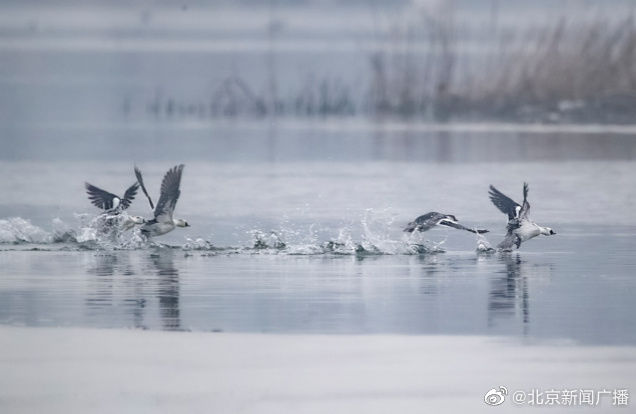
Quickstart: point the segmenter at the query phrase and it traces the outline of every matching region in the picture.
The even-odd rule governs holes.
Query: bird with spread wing
[[[147,237],[159,236],[167,233],[171,231],[176,227],[189,227],[188,221],[181,219],[174,219],[173,214],[180,195],[180,188],[182,173],[185,165],[181,164],[168,170],[164,176],[161,187],[159,200],[155,206],[145,186],[141,171],[135,166],[135,174],[143,192],[148,199],[151,209],[154,208],[154,218],[149,220],[145,220],[141,227],[141,233]]]
[[[494,186],[490,185],[489,195],[492,202],[500,211],[508,216],[507,233],[503,241],[499,243],[498,248],[505,251],[513,250],[513,246],[520,248],[521,243],[537,236],[542,235],[554,235],[557,233],[549,227],[543,227],[538,225],[529,219],[528,215],[530,208],[528,200],[529,187],[527,183],[524,183],[523,190],[523,200],[522,205],[516,202],[498,190]]]

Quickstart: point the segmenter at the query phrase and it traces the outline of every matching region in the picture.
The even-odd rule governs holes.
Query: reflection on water
[[[113,306],[113,292],[114,284],[113,277],[118,260],[118,255],[112,254],[108,254],[102,255],[100,254],[95,256],[96,264],[87,268],[87,273],[96,276],[89,280],[89,293],[87,294],[86,303],[89,312],[99,312],[106,308]]]
[[[518,254],[502,254],[501,261],[505,268],[501,272],[497,272],[490,282],[490,289],[488,305],[489,325],[494,324],[497,318],[513,317],[519,309],[521,311],[524,333],[526,332],[526,326],[529,322],[530,311],[529,306],[529,298],[527,277],[525,265],[522,261],[521,256]]]
[[[95,255],[95,263],[87,268],[89,288],[85,302],[89,318],[96,320],[107,319],[110,313],[120,311],[127,325],[136,328],[145,329],[144,320],[144,311],[146,304],[143,287],[143,281],[136,274],[134,268],[130,262],[130,257],[126,251],[114,253],[99,253]]]
[[[493,327],[504,320],[515,321],[519,326],[524,336],[529,336],[529,330],[532,325],[530,316],[531,310],[531,302],[530,287],[531,283],[545,283],[552,278],[553,268],[551,263],[541,264],[532,264],[523,259],[523,254],[518,253],[501,253],[497,259],[502,266],[501,270],[496,271],[490,279],[488,306],[488,326]]]
[[[418,292],[422,295],[429,295],[434,296],[439,294],[439,286],[437,278],[440,274],[441,267],[438,259],[438,255],[421,255],[417,257],[417,261],[420,265],[417,270],[417,274],[419,275],[419,283]]]
[[[363,120],[350,123],[335,120],[317,123],[280,120],[275,123],[267,121],[234,123],[214,122],[195,125],[185,124],[158,125],[153,123],[135,125],[134,134],[117,124],[109,125],[79,126],[74,124],[53,126],[28,125],[16,132],[7,151],[0,152],[0,160],[59,160],[142,161],[175,160],[236,162],[343,161],[365,161],[482,162],[556,161],[573,160],[636,160],[636,129],[625,133],[586,131],[523,131],[523,124],[520,131],[502,129],[484,130],[470,126],[445,129],[434,126],[405,124],[389,125]],[[104,134],[106,129],[108,140],[86,140],[87,135]],[[175,140],[186,140],[187,145],[174,145]]]
[[[170,249],[169,251],[154,253],[151,256],[151,262],[155,269],[158,279],[157,284],[158,290],[159,308],[163,330],[176,330],[180,329],[179,288],[179,274],[173,263],[173,253]]]
[[[139,329],[303,333],[382,333],[502,335],[529,338],[567,338],[586,343],[636,344],[636,320],[633,316],[633,292],[636,282],[632,274],[634,236],[623,234],[581,233],[573,238],[564,230],[559,252],[525,250],[509,254],[482,255],[472,251],[448,251],[436,254],[347,256],[326,254],[306,256],[289,255],[277,250],[261,250],[238,254],[159,248],[149,250],[98,252],[50,252],[10,251],[0,252],[0,260],[6,272],[0,280],[0,323],[35,326],[134,327]],[[591,242],[593,238],[600,248],[580,256],[576,253]]]
[[[155,297],[158,301],[159,318],[161,323],[161,328],[165,330],[177,330],[181,329],[180,320],[179,297],[179,273],[173,263],[173,252],[169,249],[160,249],[149,254],[146,271],[136,272],[130,261],[130,253],[125,251],[105,254],[99,253],[94,256],[95,263],[87,268],[88,277],[87,281],[89,287],[85,301],[88,316],[95,321],[108,319],[110,315],[120,313],[126,326],[131,326],[135,328],[147,329],[147,318],[145,314],[148,301]]]

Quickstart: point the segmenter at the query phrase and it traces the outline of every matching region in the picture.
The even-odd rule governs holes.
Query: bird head
[[[137,224],[142,224],[146,223],[147,220],[144,218],[140,216],[129,216],[129,219],[132,223]]]
[[[181,219],[176,219],[174,222],[176,227],[190,227],[189,223],[185,220]]]
[[[557,233],[552,229],[548,227],[541,227],[540,232],[543,235],[556,235]]]

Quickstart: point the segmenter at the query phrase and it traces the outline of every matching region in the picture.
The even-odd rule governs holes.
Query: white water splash
[[[149,245],[148,241],[140,232],[138,228],[130,228],[131,219],[124,211],[122,213],[115,215],[105,213],[94,217],[84,214],[76,214],[76,218],[80,221],[80,227],[77,233],[76,240],[82,247],[87,248],[104,249],[108,250],[123,249],[130,250],[143,248]]]
[[[277,250],[281,250],[287,247],[287,245],[282,238],[277,232],[273,231],[266,233],[260,230],[252,230],[248,232],[253,237],[253,243],[252,248],[256,250],[268,250],[272,249]]]
[[[388,209],[377,211],[373,209],[367,209],[361,221],[363,232],[363,239],[357,249],[358,254],[362,253],[371,254],[404,254],[409,255],[413,254],[434,253],[444,252],[442,246],[445,241],[434,243],[428,240],[424,241],[419,240],[420,236],[404,235],[401,240],[396,240],[391,237],[391,230],[397,216]],[[417,243],[414,241],[413,237],[418,237]]]
[[[486,237],[481,234],[477,234],[477,243],[476,252],[479,253],[492,253],[496,251],[491,245],[489,241],[486,238]]]
[[[309,225],[307,232],[303,229],[298,230],[288,225],[279,231],[265,232],[261,230],[253,230],[249,232],[253,240],[252,246],[245,249],[253,253],[257,252],[261,254],[318,255],[328,254],[337,255],[397,255],[401,254],[412,255],[443,252],[442,246],[444,242],[438,243],[415,241],[408,235],[397,240],[391,236],[396,216],[388,209],[377,212],[369,208],[362,217],[360,223],[362,231],[360,241],[356,242],[352,235],[352,225],[347,225],[339,229],[337,237],[326,241],[320,241],[318,235],[322,229],[316,224]]]
[[[77,232],[70,225],[59,218],[54,218],[52,221],[52,242],[57,243],[69,243],[76,242]]]
[[[211,240],[203,238],[188,238],[182,246],[167,246],[187,251],[218,252],[228,252],[256,254],[321,255],[394,255],[405,254],[410,255],[443,252],[443,242],[437,243],[421,240],[421,235],[401,235],[401,239],[397,239],[390,234],[394,231],[395,215],[388,209],[377,211],[370,209],[365,212],[360,221],[361,233],[357,242],[352,233],[356,223],[351,223],[338,229],[338,235],[334,238],[325,237],[334,229],[323,228],[316,223],[296,229],[287,221],[283,227],[274,231],[252,230],[247,233],[251,236],[251,244],[241,247],[216,247]],[[57,244],[65,249],[74,247],[79,250],[129,250],[144,249],[162,244],[149,240],[141,234],[138,227],[128,228],[129,216],[123,212],[117,215],[105,214],[95,216],[88,214],[74,214],[78,225],[72,226],[58,218],[52,220],[50,232],[20,217],[4,219],[0,219],[0,243],[9,244]]]
[[[186,243],[181,246],[182,250],[187,251],[202,251],[217,250],[217,248],[209,241],[202,238],[193,239],[187,238]]]
[[[50,243],[54,240],[52,234],[33,224],[31,222],[20,217],[11,217],[13,218],[0,219],[0,243],[20,244],[21,243]]]

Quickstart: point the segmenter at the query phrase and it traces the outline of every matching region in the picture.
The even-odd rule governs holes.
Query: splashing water
[[[278,233],[274,231],[270,231],[269,233],[265,233],[259,230],[253,230],[247,233],[251,234],[254,241],[251,249],[260,250],[265,250],[269,249],[280,250],[285,249],[286,244]]]
[[[399,239],[391,236],[396,216],[388,209],[377,211],[369,209],[362,216],[359,223],[361,231],[359,241],[355,240],[352,234],[357,225],[353,222],[337,229],[338,235],[334,238],[325,237],[335,229],[323,227],[316,223],[296,228],[286,221],[278,230],[266,231],[258,229],[248,231],[252,241],[241,247],[218,247],[206,238],[187,238],[184,244],[179,246],[168,246],[154,240],[149,240],[141,234],[138,227],[130,225],[131,219],[125,212],[114,215],[108,213],[95,216],[88,214],[74,214],[78,223],[75,227],[57,218],[52,220],[50,232],[20,217],[0,219],[0,244],[23,245],[43,244],[47,245],[60,244],[56,249],[99,250],[133,250],[160,247],[179,248],[185,252],[198,251],[213,254],[229,253],[311,255],[413,255],[445,252],[442,246],[445,242],[435,243],[425,240],[418,233],[403,235]],[[484,246],[489,246],[486,240],[482,238]]]
[[[18,217],[12,217],[14,218],[0,219],[0,244],[12,244],[16,245],[23,244],[39,244],[62,243],[72,243],[76,242],[76,232],[67,224],[57,217],[52,220],[52,232],[48,232],[40,227],[33,224],[29,220]]]
[[[126,231],[126,225],[131,219],[124,213],[118,215],[103,214],[95,217],[85,214],[74,214],[79,224],[74,228],[59,218],[53,218],[51,225],[51,232],[33,224],[28,220],[19,217],[0,219],[0,244],[25,245],[37,244],[41,245],[62,244],[68,249],[68,245],[74,245],[78,250],[109,249],[137,249],[145,247],[148,243],[138,230],[132,231]]]
[[[140,233],[138,229],[131,231],[127,231],[134,227],[130,225],[132,220],[124,211],[122,213],[115,215],[105,213],[97,216],[89,220],[87,215],[76,215],[81,222],[81,226],[76,239],[79,244],[81,245],[104,249],[137,249],[142,248],[148,245],[148,241]]]
[[[206,251],[223,250],[218,248],[211,242],[202,238],[198,238],[194,239],[187,238],[185,244],[181,248],[185,251]]]
[[[331,240],[327,242],[322,245],[323,251],[326,253],[330,253],[338,255],[344,255],[351,254],[355,253],[358,246],[355,242],[354,244],[351,234],[351,230],[349,226],[339,229],[339,235],[335,240]]]
[[[434,253],[444,252],[442,246],[445,241],[434,243],[427,240],[422,242],[420,234],[412,235],[404,235],[401,240],[395,240],[391,238],[390,231],[397,216],[391,213],[389,208],[379,211],[372,209],[367,209],[361,221],[363,233],[363,241],[357,246],[357,253],[374,254],[405,254],[409,255],[413,254]]]
[[[477,242],[476,252],[482,254],[487,254],[492,253],[496,251],[497,250],[493,248],[490,243],[483,234],[476,234]]]
[[[54,240],[52,234],[33,224],[28,220],[18,217],[12,217],[14,218],[0,219],[0,243],[16,244],[27,243],[50,243]]]

